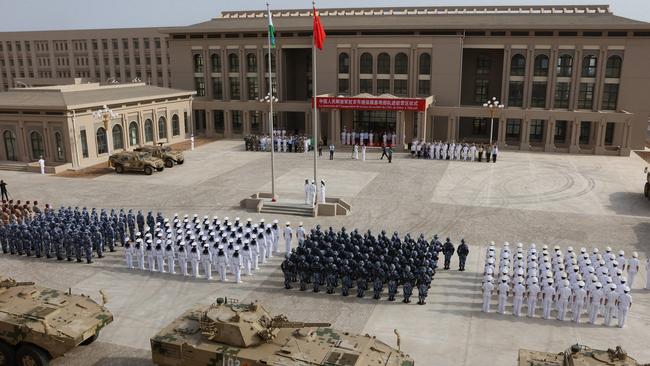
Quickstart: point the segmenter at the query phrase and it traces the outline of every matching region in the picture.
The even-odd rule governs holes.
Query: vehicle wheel
[[[115,169],[116,173],[120,174],[124,173],[124,168],[123,166],[118,164],[118,165],[115,166]]]
[[[82,346],[86,346],[91,344],[97,339],[98,335],[96,334],[94,334],[94,335],[87,339],[81,343]]]
[[[15,365],[15,351],[13,347],[4,342],[0,341],[0,366],[11,366]]]
[[[159,172],[161,172],[166,168],[162,167],[161,168],[157,168],[155,169]]]
[[[166,168],[172,168],[174,164],[173,160],[169,159],[167,159],[166,161],[165,159],[165,164],[164,164]]]
[[[182,165],[184,162],[184,160],[180,160],[176,163],[179,165]]]
[[[144,173],[147,175],[152,175],[153,173],[153,168],[150,166],[145,166],[144,169]]]
[[[644,196],[647,198],[649,198],[650,192],[650,183],[646,182],[644,188]]]
[[[41,349],[34,346],[28,345],[22,345],[16,353],[16,362],[18,365],[29,366],[48,366],[50,357],[46,352]]]

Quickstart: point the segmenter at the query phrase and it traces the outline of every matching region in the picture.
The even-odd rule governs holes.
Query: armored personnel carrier
[[[538,365],[551,366],[649,366],[650,364],[641,364],[634,359],[628,356],[626,352],[618,345],[615,349],[601,350],[595,350],[583,345],[575,344],[563,352],[559,353],[553,353],[543,352],[521,349],[519,350],[518,363],[519,366],[534,366]]]
[[[280,365],[285,366],[324,365],[333,366],[413,366],[414,362],[409,356],[369,335],[355,335],[332,329],[329,323],[314,323],[292,322],[282,315],[273,317],[258,303],[242,304],[235,301],[219,298],[215,304],[207,306],[196,306],[180,316],[151,339],[152,359],[155,364],[162,366],[196,366],[211,365],[244,366]]]
[[[20,282],[0,276],[0,366],[22,365],[39,366],[47,366],[50,360],[61,356],[77,346],[90,344],[97,338],[99,331],[113,320],[112,314],[103,306],[83,295],[74,295],[53,289],[37,286],[32,282]]]

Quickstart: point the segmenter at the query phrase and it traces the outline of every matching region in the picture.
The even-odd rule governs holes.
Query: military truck
[[[568,349],[560,353],[552,353],[521,349],[519,350],[518,363],[519,366],[532,366],[536,365],[553,366],[649,366],[650,364],[642,364],[630,357],[619,345],[615,349],[601,350],[595,350],[583,345],[575,344]]]
[[[152,175],[154,170],[159,171],[159,172],[164,170],[164,163],[161,159],[154,157],[150,154],[145,152],[130,152],[120,152],[111,155],[109,159],[110,164],[115,168],[116,173],[121,174],[127,171],[136,171],[143,172],[147,175]]]
[[[644,170],[644,174],[646,175],[646,180],[644,188],[644,195],[645,197],[650,199],[650,173],[648,169],[648,167],[647,166]]]
[[[88,297],[38,286],[31,282],[20,282],[0,276],[0,365],[5,366],[17,365],[44,366],[52,359],[60,357],[77,346],[90,344],[98,337],[100,330],[113,321],[113,316],[104,306],[98,304]],[[105,297],[102,293],[102,298],[105,303]]]
[[[173,150],[171,147],[160,144],[157,146],[144,146],[134,149],[134,151],[139,152],[146,152],[151,154],[152,156],[163,160],[166,168],[172,168],[174,165],[174,163],[181,165],[184,163],[184,157],[183,152],[178,150]]]
[[[159,366],[203,366],[211,365],[244,366],[280,365],[285,366],[321,365],[340,366],[364,366],[371,365],[394,366],[414,366],[414,361],[408,355],[384,343],[369,335],[356,335],[332,329],[329,323],[316,323],[292,322],[282,315],[273,317],[258,303],[241,304],[237,301],[219,298],[213,305],[197,306],[187,311],[151,338],[152,361]]]

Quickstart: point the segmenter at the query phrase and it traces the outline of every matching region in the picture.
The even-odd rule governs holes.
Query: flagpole
[[[272,53],[271,44],[271,32],[270,28],[267,32],[268,50],[268,60],[269,82],[269,117],[269,132],[271,140],[271,170],[272,202],[276,201],[275,189],[274,168],[274,153],[275,143],[273,131],[274,118],[273,107],[273,98],[274,100],[272,85],[272,64],[271,51]],[[269,14],[269,22],[271,22],[271,17],[269,3],[266,3],[267,9],[267,14]]]
[[[315,40],[313,35],[312,38],[312,78],[313,100],[313,144],[314,142],[313,151],[314,184],[318,187],[317,172],[317,147],[318,143],[317,136],[318,138],[317,123],[317,92],[316,69],[316,53]],[[314,201],[316,205],[318,202],[318,189],[315,189],[315,197]],[[315,1],[312,1],[313,8],[314,13],[314,17],[316,16],[315,9]]]

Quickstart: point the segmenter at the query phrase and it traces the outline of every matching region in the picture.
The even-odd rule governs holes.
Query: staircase
[[[268,202],[264,202],[264,203],[260,210],[260,213],[276,214],[299,216],[310,217],[314,217],[314,211],[312,207],[308,205],[302,204],[280,203]]]
[[[11,171],[22,172],[26,172],[28,167],[26,163],[20,162],[4,161],[0,161],[0,171]]]

